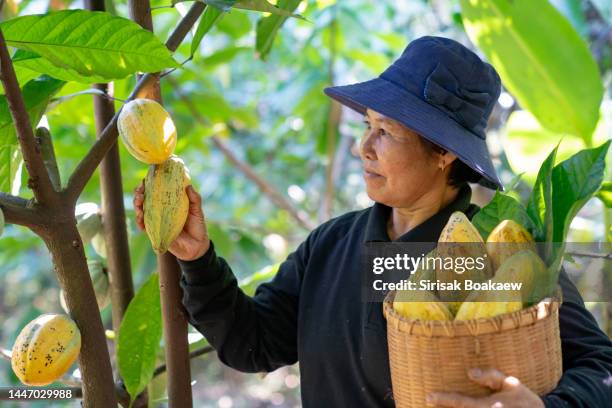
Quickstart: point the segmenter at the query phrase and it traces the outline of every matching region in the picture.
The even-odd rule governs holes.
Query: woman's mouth
[[[372,171],[371,171],[364,169],[363,173],[366,180],[369,179],[374,179],[384,177],[379,174]]]

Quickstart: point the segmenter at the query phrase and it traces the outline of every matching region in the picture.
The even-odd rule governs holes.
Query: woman
[[[451,213],[461,211],[472,217],[479,208],[470,203],[471,190],[467,182],[477,182],[490,188],[502,188],[487,151],[484,130],[490,113],[500,93],[500,79],[493,68],[458,42],[438,37],[423,37],[412,42],[397,61],[378,78],[361,83],[324,89],[326,94],[364,115],[367,126],[360,147],[367,193],[375,203],[372,207],[337,217],[316,228],[282,265],[272,281],[259,286],[254,297],[248,297],[238,288],[236,279],[226,262],[217,255],[207,233],[200,197],[190,185],[187,190],[190,201],[190,213],[184,230],[169,249],[179,260],[182,271],[183,302],[193,324],[215,348],[222,363],[244,372],[271,371],[285,365],[300,363],[302,400],[305,407],[393,407],[385,324],[380,303],[361,302],[360,250],[366,242],[436,242]],[[563,288],[564,302],[560,310],[564,374],[557,388],[547,396],[539,397],[515,379],[493,369],[476,367],[469,374],[471,379],[492,389],[492,396],[480,398],[441,393],[430,396],[432,405],[447,407],[605,407],[612,399],[612,344],[586,309],[575,287],[562,272],[560,281]],[[144,192],[141,185],[136,191],[134,202],[139,226],[144,229],[142,207]]]

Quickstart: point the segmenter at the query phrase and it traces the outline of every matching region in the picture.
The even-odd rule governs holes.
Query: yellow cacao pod
[[[124,106],[119,115],[117,125],[122,140],[127,150],[138,160],[148,164],[160,164],[169,158],[176,146],[177,136],[175,125],[167,111],[156,101],[148,99],[136,99],[129,102]]]
[[[540,256],[531,250],[524,250],[516,253],[504,261],[498,269],[495,274],[494,280],[498,282],[517,283],[522,283],[520,292],[523,302],[537,301],[541,299],[534,299],[534,292],[537,286],[542,279],[546,279],[547,268]]]
[[[492,230],[487,239],[486,244],[487,252],[491,260],[494,269],[497,270],[507,258],[522,250],[530,250],[537,252],[536,246],[532,236],[522,225],[513,220],[503,220]]]
[[[438,259],[436,266],[436,278],[442,282],[449,283],[457,280],[462,288],[466,280],[477,282],[482,282],[492,277],[493,273],[483,240],[479,233],[464,213],[457,211],[452,214],[441,233],[436,251]],[[470,294],[465,290],[453,290],[436,293],[441,300],[449,303],[452,312],[456,312],[460,303]]]
[[[145,228],[154,249],[157,253],[164,253],[182,230],[188,215],[189,207],[189,200],[185,189],[190,183],[189,173],[182,160],[174,155],[162,164],[150,166],[145,182],[144,220]]]
[[[15,374],[23,384],[28,385],[40,386],[49,384],[61,377],[72,365],[78,357],[81,344],[81,335],[75,322],[68,315],[54,314],[43,314],[26,325],[18,336],[12,350],[11,362],[12,368]]]
[[[442,301],[441,303],[438,298],[432,293],[428,291],[419,291],[418,295],[416,295],[410,291],[399,291],[396,295],[393,304],[393,309],[403,316],[414,319],[427,320],[453,320],[453,315]],[[428,301],[402,301],[413,297],[414,296],[418,296],[420,300],[429,298]]]
[[[467,301],[462,303],[455,316],[455,320],[469,320],[483,318],[488,318],[521,310],[523,305],[520,294],[517,294],[514,300],[502,301]]]

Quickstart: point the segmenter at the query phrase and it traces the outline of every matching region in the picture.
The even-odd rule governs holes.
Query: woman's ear
[[[457,159],[457,156],[453,153],[449,151],[445,150],[442,152],[440,152],[439,157],[439,168],[443,170],[450,165],[453,161]]]

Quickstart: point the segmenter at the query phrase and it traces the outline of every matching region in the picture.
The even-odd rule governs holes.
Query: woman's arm
[[[179,261],[182,271],[181,285],[183,289],[183,303],[189,314],[190,323],[199,330],[216,350],[221,361],[231,367],[244,372],[272,371],[282,366],[297,363],[297,319],[299,294],[303,271],[309,256],[309,240],[307,240],[280,265],[278,272],[272,281],[260,285],[252,298],[242,292],[231,269],[224,259],[216,255],[213,244],[201,258],[191,261]]]
[[[276,276],[271,282],[259,285],[253,298],[246,296],[238,287],[236,278],[225,261],[216,255],[213,244],[208,237],[201,197],[190,185],[186,191],[190,202],[188,216],[183,230],[168,249],[176,256],[183,271],[181,282],[183,293],[183,303],[187,310],[190,322],[202,333],[217,351],[220,358],[224,363],[236,369],[248,372],[271,371],[281,366],[295,363],[297,359],[297,318],[298,300],[303,271],[310,254],[310,244],[315,234],[311,233],[308,239],[282,263]],[[138,228],[144,230],[144,184],[135,189],[134,206]]]

